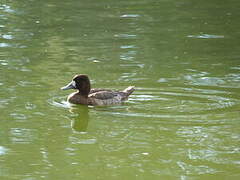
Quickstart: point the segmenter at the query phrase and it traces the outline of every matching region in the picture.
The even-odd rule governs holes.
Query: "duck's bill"
[[[76,89],[76,86],[74,81],[71,82],[67,85],[61,88],[61,90],[75,89]]]

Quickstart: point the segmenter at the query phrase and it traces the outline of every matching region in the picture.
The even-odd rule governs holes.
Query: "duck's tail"
[[[128,87],[122,91],[127,94],[128,97],[131,93],[132,95],[132,93],[135,89],[135,87],[134,86],[130,86]]]

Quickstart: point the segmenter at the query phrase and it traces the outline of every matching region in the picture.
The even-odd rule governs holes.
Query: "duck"
[[[106,89],[99,88],[95,88],[91,89],[91,86],[90,81],[88,75],[84,74],[78,74],[76,75],[75,75],[70,83],[60,89],[63,90],[73,89],[77,90],[76,92],[72,93],[68,96],[67,101],[72,104],[92,105],[95,106],[106,106],[111,105],[120,104],[128,99],[129,95],[132,94],[135,89],[133,85],[128,87],[122,91],[117,91]]]

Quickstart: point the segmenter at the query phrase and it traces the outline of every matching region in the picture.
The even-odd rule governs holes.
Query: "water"
[[[45,179],[239,179],[240,158],[240,131],[239,120],[240,98],[239,13],[239,1],[220,2],[216,1],[203,2],[142,0],[138,1],[62,1],[1,1],[0,6],[0,119],[0,179],[22,179],[26,180]],[[93,87],[123,89],[130,85],[136,85],[136,90],[126,103],[120,106],[102,107],[72,106],[66,102],[67,95],[72,92],[59,90],[77,73],[85,73],[89,75]]]

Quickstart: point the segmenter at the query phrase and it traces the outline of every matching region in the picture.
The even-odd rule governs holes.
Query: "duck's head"
[[[86,97],[89,93],[91,88],[90,85],[90,81],[87,75],[81,74],[77,75],[75,75],[72,80],[69,84],[61,88],[62,90],[73,89],[78,89],[81,94],[82,95],[86,95]]]

